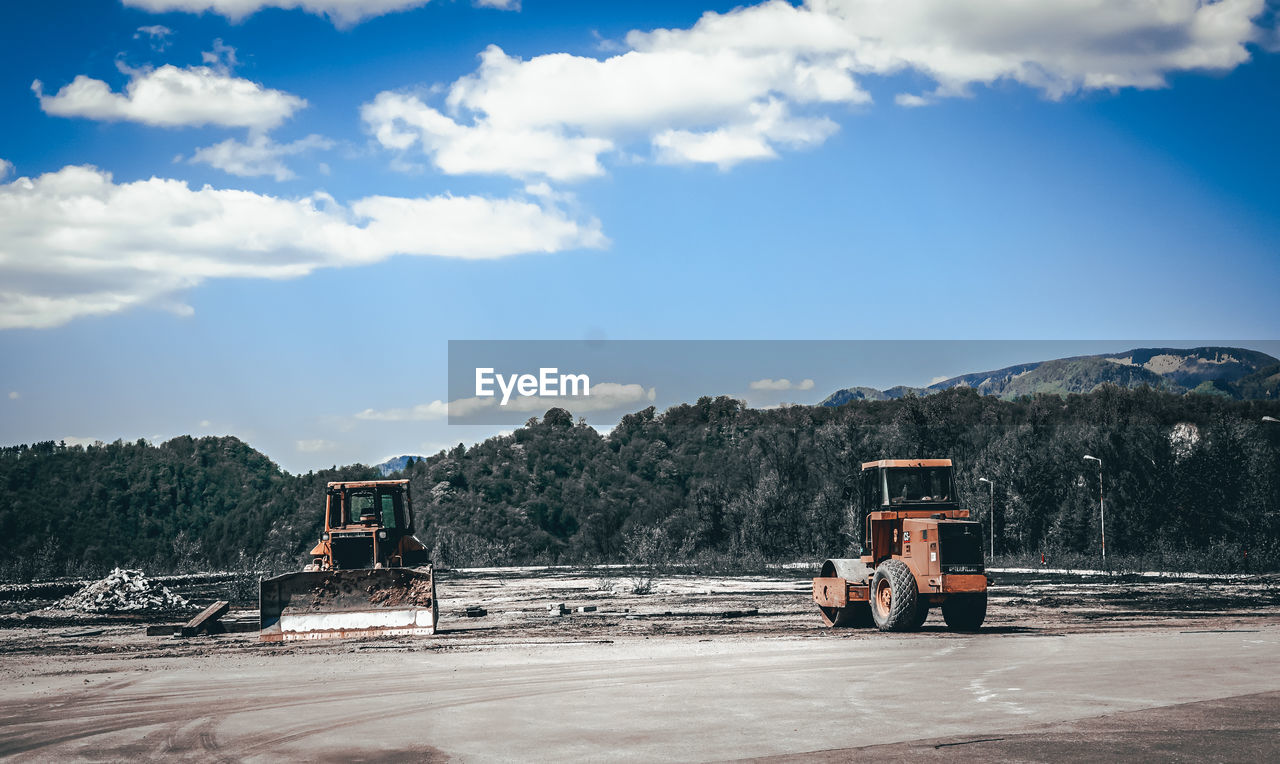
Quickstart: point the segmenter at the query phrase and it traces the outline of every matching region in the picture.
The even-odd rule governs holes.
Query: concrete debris
[[[193,607],[186,599],[173,593],[164,586],[148,580],[141,571],[115,568],[105,578],[90,584],[57,602],[55,608],[94,613],[153,610],[187,610]]]

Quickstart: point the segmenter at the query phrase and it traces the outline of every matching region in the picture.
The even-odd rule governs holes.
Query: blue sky
[[[734,4],[521,2],[505,9],[441,0],[294,0],[292,9],[264,0],[99,0],[5,6],[0,44],[0,169],[0,441],[161,439],[184,433],[239,435],[292,471],[433,449],[488,433],[431,419],[359,419],[359,412],[405,410],[446,397],[448,339],[930,339],[1087,340],[1106,352],[1125,337],[1274,339],[1280,307],[1279,74],[1275,10],[1256,0],[1079,3],[1001,0]],[[845,379],[837,385],[927,384],[932,377],[978,370],[940,363],[936,372],[907,367],[895,381]],[[781,367],[771,376],[801,379],[814,373]]]

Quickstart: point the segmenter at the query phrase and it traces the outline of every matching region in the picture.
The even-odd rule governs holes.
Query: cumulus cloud
[[[799,390],[803,391],[812,389],[815,385],[814,379],[805,379],[797,383],[793,383],[788,379],[784,378],[780,379],[771,379],[767,378],[750,382],[749,389],[759,391],[776,391]]]
[[[409,408],[378,410],[368,408],[354,415],[359,420],[392,422],[409,421],[428,421],[442,419],[448,416],[448,404],[440,400],[434,400],[429,403],[419,404]]]
[[[156,13],[179,11],[194,13],[212,12],[237,22],[264,8],[299,9],[329,18],[335,25],[342,27],[354,25],[368,18],[427,5],[430,0],[123,0],[125,5]],[[499,1],[491,4],[504,7],[512,2],[503,4]]]
[[[391,422],[440,420],[449,417],[454,419],[465,418],[484,412],[506,411],[524,413],[541,413],[553,407],[565,408],[576,414],[614,410],[651,403],[656,399],[656,388],[630,383],[601,382],[590,384],[590,395],[542,396],[512,396],[505,406],[499,406],[500,397],[475,397],[456,399],[447,403],[437,400],[407,408],[381,410],[367,409],[354,415],[359,420]]]
[[[283,158],[316,150],[326,150],[333,147],[333,141],[322,136],[313,134],[289,143],[279,144],[262,134],[253,134],[246,143],[229,138],[217,144],[197,149],[188,162],[208,164],[230,174],[245,177],[265,176],[269,175],[280,181],[294,178],[295,174],[284,163]]]
[[[930,100],[920,95],[903,93],[895,96],[895,103],[900,106],[911,108],[925,106],[930,104]]]
[[[1163,87],[1169,73],[1195,70],[1226,71],[1249,59],[1246,45],[1264,34],[1254,22],[1264,11],[1264,0],[1039,0],[970,0],[813,0],[802,6],[775,0],[722,13],[707,12],[690,28],[630,32],[618,53],[602,58],[553,53],[521,60],[492,45],[481,53],[478,70],[445,86],[435,104],[411,94],[382,92],[362,109],[363,120],[381,145],[396,152],[421,151],[444,173],[500,173],[571,180],[603,174],[602,157],[644,140],[658,162],[709,163],[726,169],[739,162],[777,157],[780,149],[822,144],[836,129],[832,110],[871,102],[859,80],[911,71],[932,81],[926,94],[902,93],[894,101],[910,108],[969,93],[973,86],[1008,81],[1034,88],[1053,100],[1084,90]]]
[[[321,439],[305,439],[295,441],[295,447],[297,451],[304,453],[315,453],[334,450],[338,444],[332,441]]]
[[[1250,58],[1245,46],[1261,32],[1253,21],[1264,9],[1265,0],[1222,0],[1212,3],[1195,0],[975,0],[961,4],[940,0],[901,0],[892,3],[857,0],[833,0],[814,5],[835,16],[858,36],[858,69],[878,73],[910,68],[934,79],[940,95],[963,95],[971,85],[1009,80],[1041,90],[1052,99],[1082,90],[1163,87],[1170,72],[1231,69]]]
[[[89,166],[70,166],[35,178],[20,177],[0,187],[0,328],[57,326],[81,316],[106,315],[144,304],[190,313],[177,299],[182,291],[213,278],[297,278],[320,268],[371,264],[397,254],[475,259],[606,246],[596,219],[580,220],[545,200],[459,196],[411,198],[369,196],[344,205],[324,194],[292,199],[232,189],[192,188],[184,181],[157,178],[116,184],[110,174]]]
[[[0,181],[7,177],[13,171],[13,164],[7,160],[4,159],[0,159]]]
[[[8,394],[8,398],[11,400],[18,400],[21,396],[18,391],[10,391]]]
[[[36,80],[31,84],[43,110],[50,115],[112,121],[124,120],[165,127],[213,125],[267,130],[280,124],[306,105],[305,99],[282,91],[266,88],[255,82],[232,76],[224,70],[205,66],[182,68],[165,65],[151,70],[129,70],[130,80],[123,93],[116,93],[103,81],[80,75],[53,95],[45,95],[42,81]]]

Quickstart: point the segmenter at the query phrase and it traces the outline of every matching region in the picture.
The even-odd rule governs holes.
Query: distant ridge
[[[403,455],[401,456],[393,457],[374,466],[384,477],[396,472],[402,471],[407,465],[410,458],[416,462],[424,459],[425,457],[417,455]]]
[[[1016,365],[995,370],[964,374],[921,388],[899,386],[882,391],[866,387],[852,387],[836,391],[818,405],[839,406],[854,400],[891,400],[912,393],[922,396],[957,387],[971,387],[981,394],[1008,399],[1041,393],[1058,394],[1087,393],[1106,383],[1128,388],[1146,386],[1178,394],[1215,394],[1241,399],[1274,399],[1280,396],[1280,360],[1262,352],[1232,347],[1207,346],[1187,349],[1167,348],[1141,348],[1118,353],[1078,356]]]

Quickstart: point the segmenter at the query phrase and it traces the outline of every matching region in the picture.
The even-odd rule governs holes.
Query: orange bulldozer
[[[324,532],[311,552],[313,560],[301,571],[260,581],[260,640],[270,642],[309,639],[378,636],[434,635],[438,619],[434,577],[427,550],[413,535],[413,516],[407,480],[332,482],[327,484]]]

